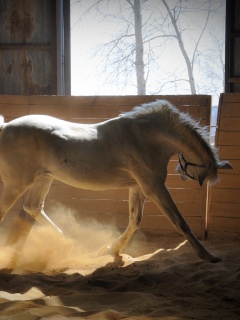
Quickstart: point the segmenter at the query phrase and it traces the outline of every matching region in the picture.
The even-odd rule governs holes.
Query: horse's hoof
[[[213,263],[217,263],[222,261],[222,259],[216,255],[212,254],[210,260],[209,258],[209,262]]]
[[[101,256],[110,255],[114,257],[114,262],[118,264],[122,263],[122,257],[116,250],[115,251],[111,245],[104,245],[97,251],[96,255],[97,257]]]
[[[208,252],[209,253],[205,255],[201,255],[199,256],[201,259],[211,263],[217,263],[222,261],[222,259],[216,255]]]

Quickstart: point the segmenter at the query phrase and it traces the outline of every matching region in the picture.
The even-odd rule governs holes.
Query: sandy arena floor
[[[188,243],[181,236],[171,237],[151,236],[138,232],[131,244],[125,251],[122,266],[114,264],[111,256],[97,257],[91,253],[95,251],[103,244],[109,242],[118,235],[93,221],[86,223],[82,226],[77,225],[72,219],[68,224],[65,237],[56,234],[47,228],[34,226],[21,252],[16,259],[15,269],[10,273],[7,269],[15,252],[13,248],[0,247],[0,262],[2,271],[0,273],[0,319],[6,320],[69,319],[75,320],[80,319],[113,320],[125,319],[146,320],[154,319],[183,320],[189,319],[206,320],[236,320],[240,318],[240,240],[213,240],[204,242],[208,249],[222,257],[223,261],[217,264],[212,264],[200,261]]]

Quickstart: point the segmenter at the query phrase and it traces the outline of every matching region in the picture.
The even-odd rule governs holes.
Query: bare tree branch
[[[87,1],[79,0],[71,3],[75,5],[80,4],[84,7],[81,17],[73,23],[73,27],[95,10],[98,21],[109,22],[115,22],[116,30],[109,30],[109,34],[113,31],[110,39],[96,47],[91,59],[97,58],[99,66],[98,73],[103,79],[102,83],[115,84],[125,87],[130,86],[136,87],[139,94],[147,94],[147,84],[150,92],[158,92],[172,85],[177,89],[180,88],[180,82],[186,92],[196,93],[200,90],[207,92],[208,86],[214,89],[222,76],[218,70],[205,60],[211,61],[210,56],[216,57],[219,68],[223,69],[224,63],[223,54],[217,54],[221,49],[222,41],[215,39],[212,48],[203,48],[203,40],[206,40],[206,33],[214,39],[209,26],[209,22],[214,12],[223,6],[224,0],[176,0],[172,2],[165,0],[160,1],[142,0],[118,0],[114,1],[106,0],[91,0]],[[174,51],[172,62],[165,63],[162,58],[167,55],[170,49],[169,58]],[[199,73],[206,75],[210,78],[205,84],[199,77]],[[175,54],[173,44],[177,41],[181,54]],[[157,69],[159,76],[152,77]],[[198,13],[202,18],[199,23],[197,18]],[[168,3],[174,4],[172,9]],[[175,64],[179,59],[179,65]],[[175,70],[170,69],[174,66]]]
[[[173,25],[175,31],[179,46],[185,60],[187,67],[188,74],[189,78],[189,82],[192,94],[196,94],[196,90],[194,78],[193,71],[192,67],[191,62],[187,53],[183,42],[181,33],[178,27],[177,22],[166,1],[167,0],[162,0],[163,3],[167,10]]]
[[[211,6],[211,1],[209,0],[209,4],[207,14],[206,20],[199,37],[195,46],[194,51],[192,57],[192,71],[194,67],[194,63],[197,50],[202,37],[204,32],[205,32],[209,19]]]

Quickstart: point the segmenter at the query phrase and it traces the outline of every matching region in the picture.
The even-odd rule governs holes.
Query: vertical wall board
[[[240,236],[240,203],[239,199],[240,193],[240,149],[239,145],[240,129],[240,93],[227,93],[221,95],[219,106],[219,112],[217,124],[218,126],[216,136],[216,144],[219,149],[219,155],[221,160],[227,160],[233,165],[233,170],[219,170],[219,182],[212,186],[210,194],[210,206],[208,218],[208,236],[216,236],[217,232],[221,236],[227,236],[231,235]]]

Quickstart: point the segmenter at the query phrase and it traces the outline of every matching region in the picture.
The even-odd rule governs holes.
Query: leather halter
[[[203,165],[200,165],[186,161],[186,160],[183,155],[182,153],[178,155],[179,160],[179,164],[181,169],[184,174],[193,180],[197,180],[194,176],[190,175],[187,171],[188,166],[192,166],[201,168],[205,168],[207,166]]]

